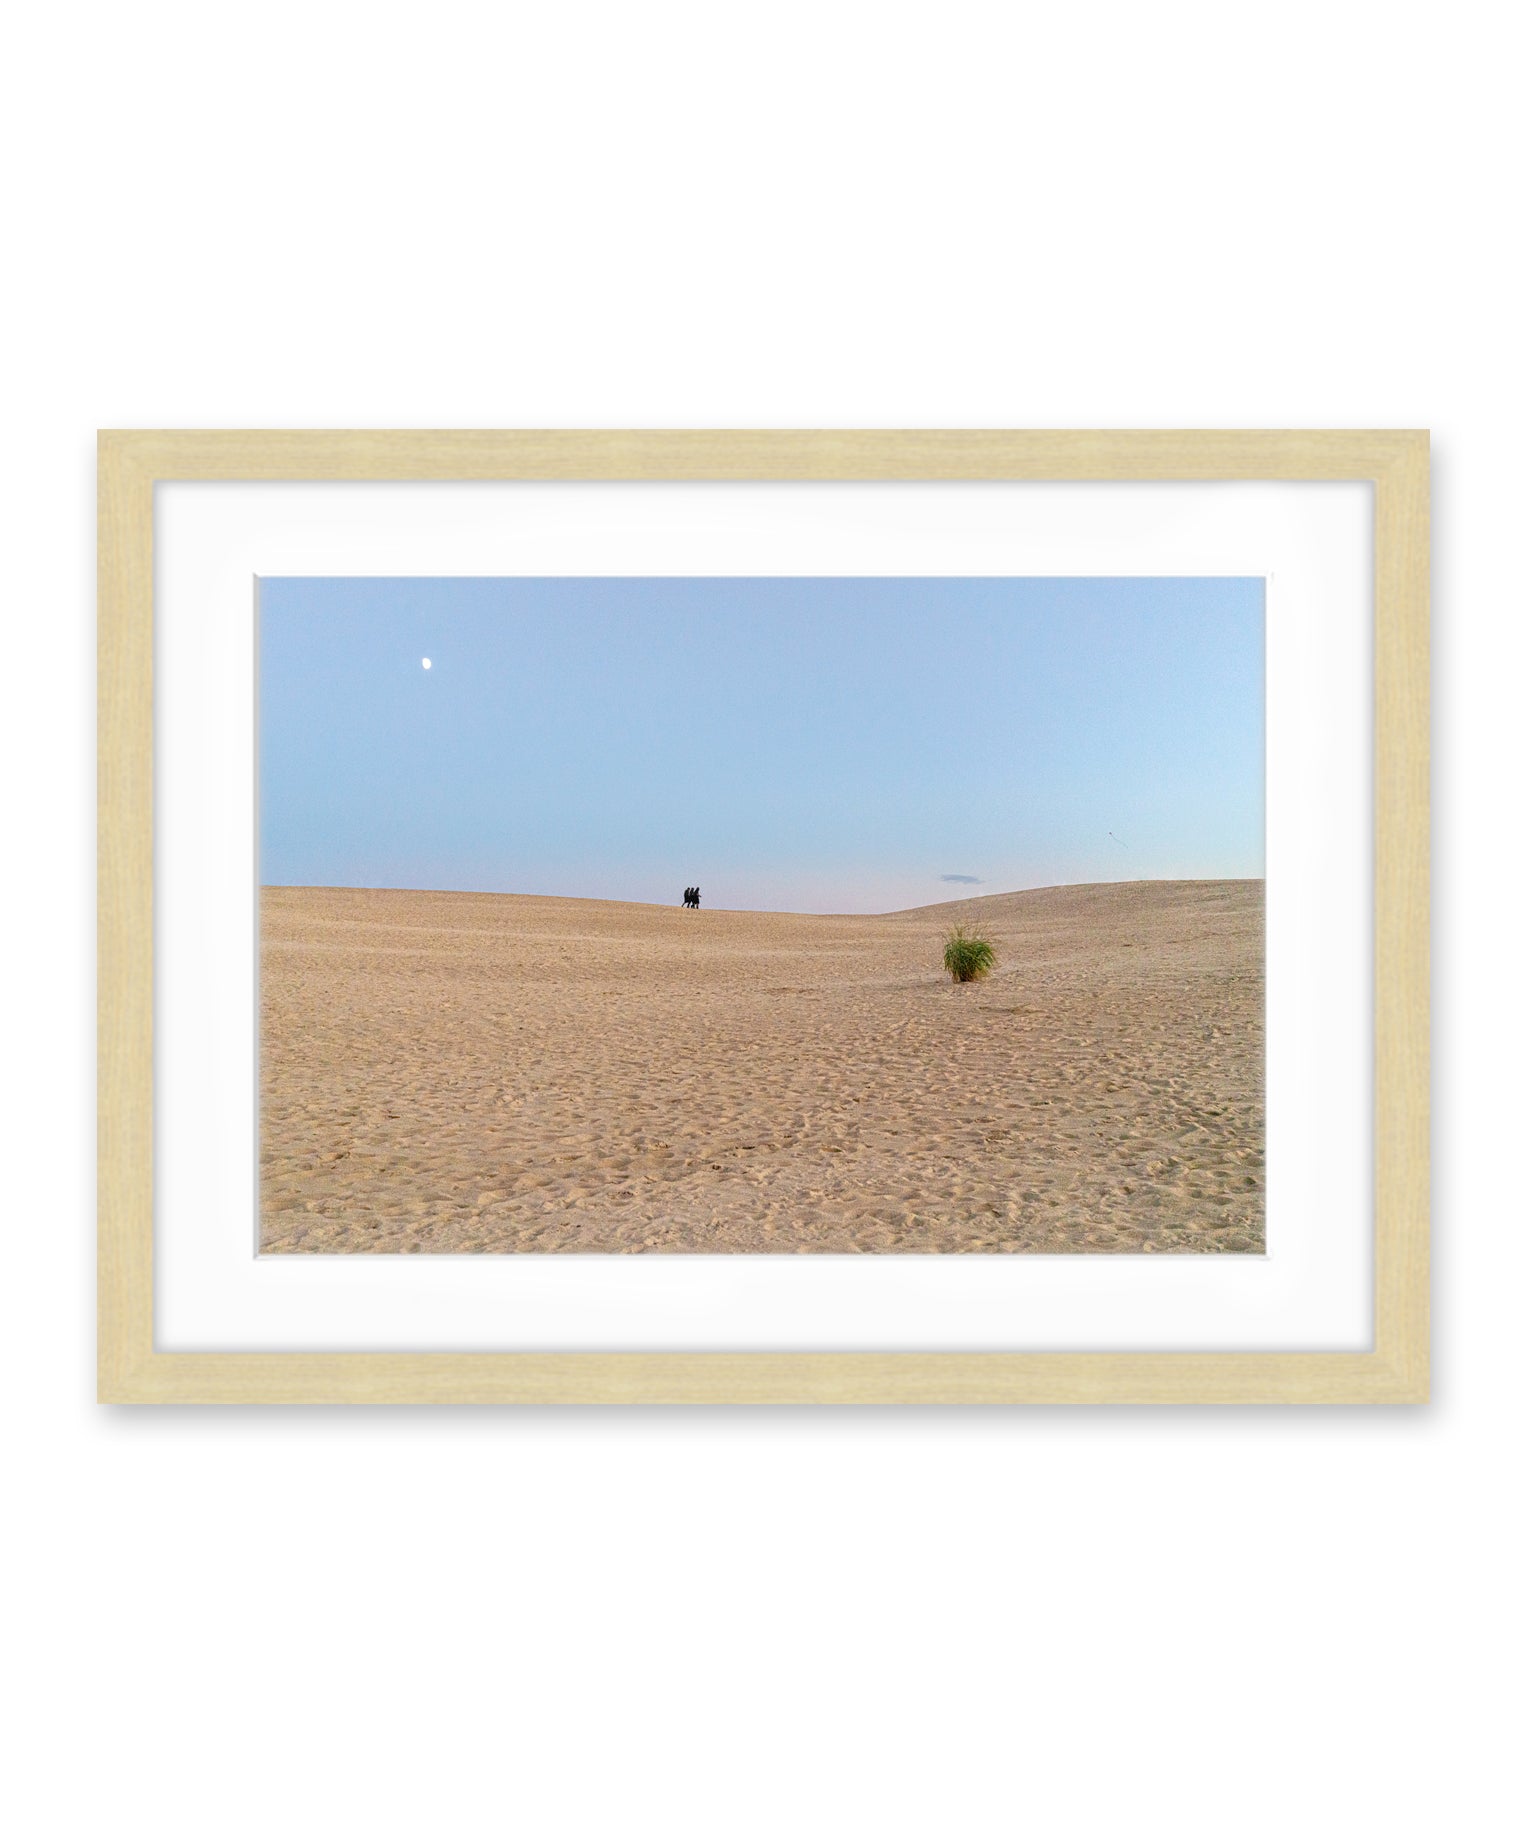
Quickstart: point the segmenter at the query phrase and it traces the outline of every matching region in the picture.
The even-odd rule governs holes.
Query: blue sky
[[[706,908],[876,912],[1031,886],[1136,878],[1261,877],[1264,839],[1264,585],[1262,579],[623,579],[264,579],[259,594],[260,857],[262,883],[507,891],[678,903],[685,884],[701,884]]]

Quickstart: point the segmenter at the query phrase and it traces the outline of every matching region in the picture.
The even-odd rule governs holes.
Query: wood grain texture
[[[98,449],[98,1352],[99,1394],[108,1400],[126,1389],[129,1378],[153,1359],[153,478],[118,445],[105,438]]]
[[[108,1401],[200,1403],[859,1404],[1137,1404],[1340,1404],[1421,1402],[1419,1384],[1376,1354],[899,1352],[815,1353],[357,1353],[157,1353],[118,1378]]]
[[[837,430],[483,431],[104,431],[103,440],[132,467],[156,480],[301,481],[343,480],[662,481],[1334,480],[1375,479],[1392,470],[1405,452],[1403,431],[871,431]]]
[[[99,438],[99,1074],[98,1393],[107,1403],[1416,1403],[1429,1393],[1429,438],[1415,431],[106,431]],[[1375,487],[1375,1346],[1365,1353],[174,1353],[155,1350],[153,1324],[153,514],[157,481],[654,480],[1149,480],[1369,480]]]
[[[1429,1397],[1430,1303],[1430,779],[1429,439],[1423,434],[1409,437],[1375,486],[1375,1350],[1412,1383],[1417,1399]]]

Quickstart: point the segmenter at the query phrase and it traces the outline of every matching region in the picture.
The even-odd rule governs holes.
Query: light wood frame
[[[110,431],[99,434],[99,1095],[98,1380],[103,1403],[1405,1403],[1426,1401],[1429,1382],[1429,438],[1420,431],[770,431]],[[1375,491],[1375,1043],[1374,1347],[1360,1352],[777,1352],[201,1352],[157,1350],[153,1330],[153,759],[154,501],[159,481],[431,481],[1370,481]]]

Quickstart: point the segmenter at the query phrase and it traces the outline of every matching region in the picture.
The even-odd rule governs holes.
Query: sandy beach
[[[1091,885],[986,897],[881,916],[808,916],[465,893],[269,888],[261,896],[261,1250],[279,1252],[745,1251],[784,1252],[1258,1251],[1263,1249],[1263,884],[1254,881]],[[982,927],[999,948],[991,978],[958,986],[940,965],[944,935],[962,917]]]

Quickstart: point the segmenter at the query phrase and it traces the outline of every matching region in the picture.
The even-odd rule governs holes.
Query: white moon
[[[424,670],[430,669],[432,664],[431,659],[423,656],[421,663]]]

